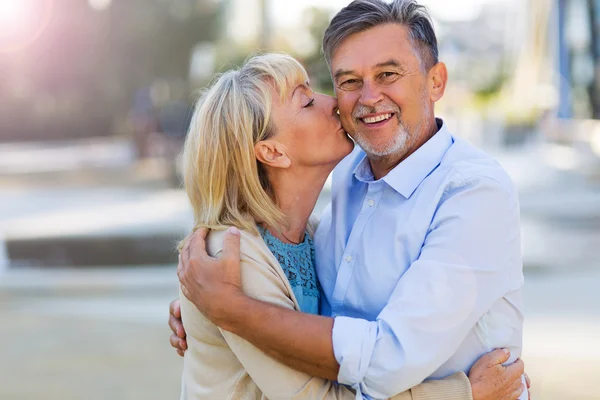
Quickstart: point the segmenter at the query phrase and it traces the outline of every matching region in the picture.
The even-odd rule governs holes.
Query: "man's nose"
[[[375,83],[366,81],[362,85],[361,89],[359,102],[365,106],[370,107],[374,107],[377,103],[383,99],[383,95],[379,87]]]

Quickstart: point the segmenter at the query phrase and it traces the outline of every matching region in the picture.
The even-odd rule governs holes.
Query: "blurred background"
[[[251,53],[266,49],[290,52],[304,63],[317,90],[332,93],[328,70],[320,51],[320,38],[332,15],[349,2],[341,0],[0,0],[0,357],[0,399],[178,399],[182,361],[168,343],[168,303],[177,296],[175,244],[192,228],[192,214],[180,181],[178,158],[197,93],[217,72],[239,64]],[[600,37],[600,0],[422,0],[434,17],[442,59],[450,70],[449,88],[437,111],[454,133],[469,140],[497,157],[518,185],[521,200],[526,312],[524,360],[533,382],[533,399],[600,399],[596,381],[600,371]],[[330,196],[326,185],[315,212],[319,213]]]

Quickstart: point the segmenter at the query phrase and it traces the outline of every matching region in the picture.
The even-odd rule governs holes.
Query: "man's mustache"
[[[372,114],[391,113],[395,114],[399,119],[402,111],[395,105],[384,104],[379,106],[373,107],[368,107],[360,105],[355,108],[352,113],[352,117],[355,119],[360,119]]]

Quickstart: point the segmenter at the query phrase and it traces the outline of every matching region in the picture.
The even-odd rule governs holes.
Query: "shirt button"
[[[352,257],[350,256],[346,256],[345,261],[349,263],[352,261]]]
[[[369,199],[367,203],[369,207],[372,207],[375,203],[376,202],[372,199]]]

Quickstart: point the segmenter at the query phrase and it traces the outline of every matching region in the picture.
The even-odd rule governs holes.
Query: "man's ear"
[[[280,143],[274,140],[265,140],[257,143],[254,148],[255,156],[258,161],[268,166],[275,168],[289,168],[291,165],[291,160],[287,154],[285,147]]]
[[[428,74],[428,85],[431,102],[436,102],[442,98],[444,94],[446,87],[447,83],[448,75],[447,69],[444,63],[440,62],[433,66],[430,70]]]

